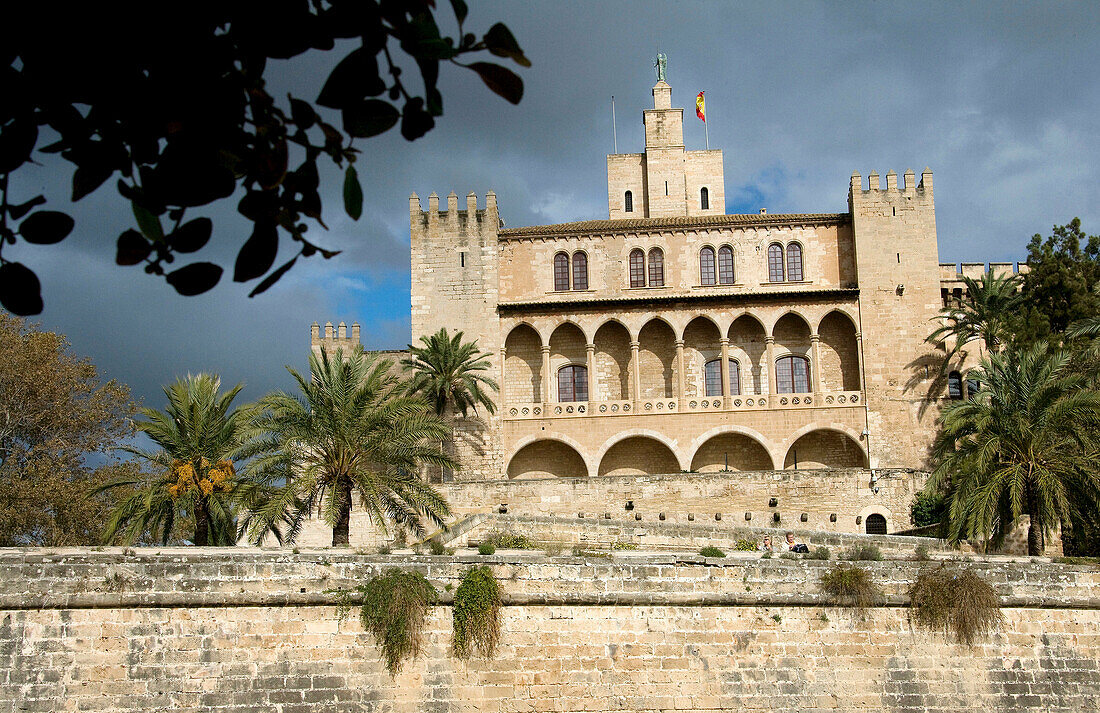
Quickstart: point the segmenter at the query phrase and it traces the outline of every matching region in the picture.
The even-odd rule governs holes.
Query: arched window
[[[586,366],[574,365],[567,365],[558,370],[558,402],[588,401],[588,375]]]
[[[573,254],[573,290],[588,290],[588,263],[586,254],[579,251]]]
[[[788,393],[810,393],[809,378],[809,361],[806,357],[792,355],[779,358],[776,363],[776,380],[777,392],[781,394]]]
[[[702,210],[709,210],[709,193],[708,188],[704,187],[700,191],[700,206]]]
[[[767,254],[768,260],[769,282],[784,282],[784,259],[782,246],[778,244],[773,244],[768,247],[768,252]]]
[[[792,243],[787,246],[786,254],[787,272],[787,281],[798,282],[803,280],[803,271],[802,248],[798,243]]]
[[[723,246],[719,248],[717,256],[718,260],[718,280],[719,284],[734,284],[734,276],[733,253],[731,246]]]
[[[641,249],[635,249],[631,251],[629,258],[629,273],[630,287],[634,288],[639,287],[645,287],[646,283],[644,253]]]
[[[704,389],[705,395],[710,397],[722,395],[721,366],[721,359],[715,359],[705,363],[704,368]]]
[[[569,276],[569,258],[566,253],[562,252],[555,255],[554,262],[554,291],[564,291],[569,290],[570,283]]]
[[[632,191],[626,191],[624,199],[624,212],[633,212],[633,208]]]
[[[715,262],[715,250],[711,247],[707,246],[700,249],[700,281],[702,285],[713,285],[716,283]]]
[[[961,400],[963,397],[963,386],[961,374],[957,371],[949,372],[948,379],[948,399]]]
[[[738,395],[741,393],[740,386],[739,361],[734,360],[730,360],[729,366],[730,395]]]
[[[663,251],[658,248],[653,248],[648,252],[649,270],[649,287],[659,287],[664,286]]]
[[[980,390],[980,381],[974,377],[968,377],[966,380],[966,396],[968,400],[975,398]]]
[[[887,523],[886,519],[882,514],[874,513],[867,516],[865,521],[866,533],[873,535],[887,535]]]

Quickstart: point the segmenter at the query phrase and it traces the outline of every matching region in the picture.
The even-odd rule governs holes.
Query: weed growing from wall
[[[726,556],[724,552],[715,546],[705,546],[700,551],[700,555],[705,557],[722,558]]]
[[[538,549],[538,544],[526,536],[521,534],[506,530],[491,530],[484,538],[483,543],[492,545],[501,549],[516,549],[529,550]]]
[[[821,560],[829,560],[831,555],[829,548],[824,546],[819,546],[814,549],[805,556],[806,559]]]
[[[738,539],[735,545],[734,549],[738,551],[756,551],[758,545],[752,539]]]
[[[840,606],[853,606],[861,608],[865,608],[873,604],[883,596],[881,588],[872,581],[871,573],[867,570],[858,566],[838,565],[823,574],[820,580],[821,590]]]
[[[484,657],[492,657],[500,637],[501,592],[500,586],[490,568],[485,566],[468,569],[454,595],[453,612],[453,632],[452,649],[455,655],[464,659],[469,658],[475,650]]]
[[[857,545],[853,546],[844,552],[840,559],[856,561],[883,561],[883,556],[880,549],[874,545],[864,544],[866,545]]]
[[[940,631],[946,636],[953,633],[957,642],[972,646],[976,639],[997,629],[1003,622],[1000,599],[990,584],[973,572],[965,569],[954,569],[942,565],[938,568],[922,570],[909,590],[911,606],[919,624],[930,629]]]

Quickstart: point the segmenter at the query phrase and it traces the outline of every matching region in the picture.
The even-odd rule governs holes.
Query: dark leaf
[[[296,262],[297,255],[289,261],[281,266],[270,274],[249,293],[250,298],[262,293],[268,289],[278,281]]]
[[[233,280],[237,282],[244,282],[261,276],[270,269],[276,257],[278,248],[278,231],[274,223],[261,222],[255,224],[254,229],[250,237],[242,247],[236,260]]]
[[[342,253],[341,250],[332,251],[334,250],[328,250],[321,248],[316,248],[322,255],[324,259],[328,260]]]
[[[401,132],[403,137],[407,140],[412,141],[426,134],[434,125],[434,119],[423,107],[423,100],[417,96],[406,103],[402,119]]]
[[[434,86],[426,90],[427,100],[427,111],[433,116],[440,116],[443,112],[441,93]]]
[[[59,242],[68,236],[74,228],[74,220],[66,214],[56,211],[39,211],[28,216],[19,226],[19,233],[27,242],[38,244],[53,244]]]
[[[217,284],[223,271],[221,267],[215,264],[207,262],[193,263],[169,273],[166,277],[167,282],[174,287],[178,293],[184,296],[192,296],[200,294],[209,290]]]
[[[18,119],[3,127],[0,133],[0,173],[6,173],[16,169],[29,159],[38,137],[38,127],[33,116],[27,116]]]
[[[360,48],[353,51],[338,64],[329,76],[315,103],[329,108],[342,109],[351,105],[367,96],[376,96],[385,91],[385,84],[379,75],[377,58]]]
[[[170,144],[162,155],[150,180],[145,181],[144,189],[161,203],[188,206],[204,205],[232,194],[236,187],[236,177],[233,171],[216,151],[187,144]]]
[[[311,128],[316,120],[316,115],[311,105],[305,101],[291,97],[290,101],[292,120],[297,124],[300,129],[305,130]]]
[[[34,272],[20,263],[11,262],[0,265],[0,305],[12,313],[19,316],[27,316],[41,313],[43,306],[40,283]]]
[[[456,17],[457,22],[461,25],[464,21],[468,13],[468,8],[466,2],[463,0],[450,0]]]
[[[357,103],[344,109],[342,113],[344,129],[349,135],[357,137],[368,137],[383,133],[394,126],[400,117],[400,112],[393,106],[385,101],[374,99],[369,99]]]
[[[136,230],[128,229],[120,235],[117,243],[116,264],[124,266],[138,264],[147,258],[152,249],[152,245]]]
[[[508,27],[502,23],[497,23],[490,28],[483,38],[489,51],[496,56],[511,58],[523,67],[530,67],[531,63],[525,56]]]
[[[174,251],[182,253],[190,253],[201,249],[208,241],[211,236],[213,225],[211,219],[204,217],[200,217],[185,223],[171,233],[167,238],[168,243]]]
[[[8,213],[12,219],[17,220],[21,218],[35,207],[46,203],[46,199],[43,195],[39,195],[26,202],[18,205],[12,205],[8,207]]]
[[[362,188],[358,178],[356,169],[350,165],[346,169],[345,179],[343,189],[344,206],[347,213],[353,220],[358,220],[361,216],[362,212],[363,196]]]
[[[259,155],[258,160],[259,164],[256,178],[261,188],[270,189],[280,185],[286,173],[288,160],[287,145],[285,140],[280,139],[273,142],[269,150]]]
[[[110,165],[104,162],[84,164],[78,167],[73,176],[73,182],[72,201],[77,201],[96,190],[113,174],[114,170]]]
[[[66,149],[68,145],[65,140],[60,140],[37,149],[41,152],[50,154],[55,153],[59,153]]]
[[[132,201],[132,210],[139,228],[144,236],[157,243],[164,239],[164,233],[159,218],[135,201]]]
[[[274,219],[279,209],[277,191],[257,191],[253,190],[246,193],[238,205],[238,212],[253,222],[269,222]]]
[[[482,80],[491,90],[511,103],[518,104],[522,98],[523,92],[523,82],[516,74],[504,67],[492,63],[476,62],[468,66],[473,70],[478,73]]]

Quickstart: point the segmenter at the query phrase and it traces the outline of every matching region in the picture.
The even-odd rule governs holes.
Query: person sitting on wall
[[[783,544],[783,548],[788,551],[796,553],[808,553],[809,551],[808,546],[803,543],[796,543],[794,537],[793,532],[787,531],[785,541]]]
[[[761,543],[757,545],[757,550],[764,552],[774,552],[775,549],[773,545],[771,536],[765,535]]]

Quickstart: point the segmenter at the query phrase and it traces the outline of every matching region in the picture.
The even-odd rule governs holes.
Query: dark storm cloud
[[[46,288],[45,327],[68,333],[76,348],[153,405],[161,406],[160,384],[188,371],[217,370],[226,382],[247,381],[249,399],[272,387],[290,387],[282,365],[304,367],[311,321],[360,321],[368,347],[399,347],[408,342],[408,195],[456,192],[464,206],[467,192],[496,191],[503,218],[512,226],[607,216],[605,154],[612,152],[611,95],[616,97],[619,152],[642,151],[641,111],[651,105],[652,59],[658,47],[668,55],[674,105],[684,106],[687,148],[703,148],[704,130],[692,111],[695,92],[707,89],[711,147],[724,149],[727,209],[740,212],[844,211],[850,172],[934,169],[941,260],[1021,260],[1028,236],[1079,214],[1090,232],[1100,232],[1100,169],[1098,42],[1092,33],[1100,14],[1095,3],[906,3],[555,2],[473,2],[468,25],[482,29],[501,19],[511,28],[535,66],[521,71],[527,88],[520,106],[511,106],[486,90],[471,72],[445,67],[441,82],[445,113],[428,136],[410,144],[393,134],[362,142],[359,169],[365,193],[363,219],[353,223],[340,212],[338,171],[326,175],[327,234],[316,232],[317,241],[345,252],[333,261],[307,260],[268,293],[249,301],[249,288],[228,281],[202,297],[182,299],[161,281],[112,264],[113,255],[103,249],[132,218],[109,189],[91,196],[80,205],[78,232],[58,248],[22,248],[17,257],[35,266]],[[275,96],[290,91],[306,97],[339,55],[341,51],[272,64],[268,73]],[[229,264],[247,226],[234,215],[235,202],[210,213],[222,228],[211,251]],[[64,188],[70,176],[48,166],[22,179],[26,188]]]

